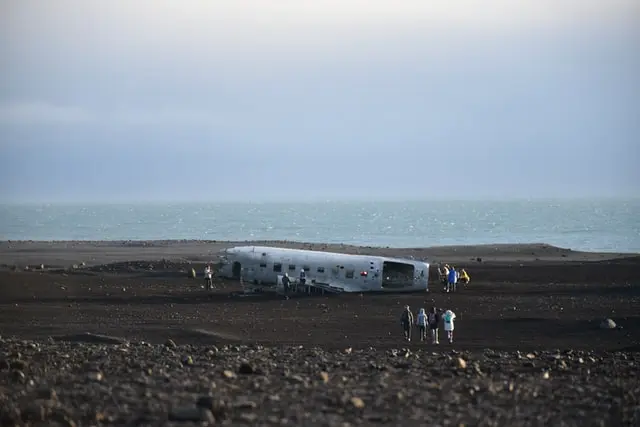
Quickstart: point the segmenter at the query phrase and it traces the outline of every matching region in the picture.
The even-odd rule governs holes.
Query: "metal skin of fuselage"
[[[224,250],[221,256],[222,261],[217,276],[232,279],[242,278],[243,282],[262,289],[269,289],[281,294],[282,289],[281,278],[286,273],[296,283],[302,268],[306,273],[306,284],[314,287],[331,289],[337,292],[407,292],[428,291],[429,263],[422,261],[376,256],[344,254],[340,253],[261,246],[240,246]]]

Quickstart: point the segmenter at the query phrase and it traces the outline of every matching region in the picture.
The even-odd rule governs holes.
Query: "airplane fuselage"
[[[428,290],[429,263],[421,261],[375,256],[345,254],[339,253],[261,246],[243,246],[227,249],[224,255],[225,263],[218,273],[220,277],[238,279],[242,276],[243,281],[257,285],[278,286],[282,277],[286,272],[293,281],[299,281],[300,270],[304,268],[307,285],[330,286],[342,292],[404,292]]]

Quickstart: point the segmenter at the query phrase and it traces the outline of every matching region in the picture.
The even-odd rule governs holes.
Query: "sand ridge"
[[[234,246],[245,245],[262,245],[303,249],[332,251],[344,253],[354,253],[423,259],[435,263],[439,262],[470,263],[479,258],[486,261],[521,262],[543,261],[550,262],[580,261],[584,262],[613,260],[626,257],[640,257],[640,254],[578,252],[541,243],[525,244],[499,244],[456,246],[437,246],[421,248],[396,248],[342,245],[277,241],[241,241],[233,242],[211,241],[190,241],[177,240],[173,241],[57,241],[53,242],[33,241],[0,241],[0,265],[37,265],[44,264],[57,267],[66,267],[76,264],[96,265],[137,260],[156,260],[205,262],[214,261],[221,250]]]

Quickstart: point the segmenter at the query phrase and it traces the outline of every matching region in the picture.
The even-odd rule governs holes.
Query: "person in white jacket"
[[[207,290],[211,290],[213,286],[212,285],[212,269],[210,265],[206,265],[204,271],[205,285]]]
[[[453,342],[454,324],[454,322],[456,317],[455,313],[450,310],[446,310],[443,317],[444,323],[444,329],[447,335],[447,338],[450,344]]]

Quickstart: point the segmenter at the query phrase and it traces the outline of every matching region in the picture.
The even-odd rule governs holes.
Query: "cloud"
[[[188,57],[196,54],[234,58],[270,58],[273,54],[294,52],[309,57],[329,52],[334,55],[358,47],[371,48],[397,40],[435,46],[448,46],[461,41],[512,36],[525,33],[542,35],[559,31],[577,31],[600,25],[615,26],[636,24],[640,11],[640,2],[633,0],[486,0],[482,2],[463,0],[452,2],[409,0],[398,2],[375,0],[317,0],[311,1],[289,0],[270,1],[252,0],[197,0],[176,2],[171,0],[95,1],[60,0],[53,3],[23,0],[4,4],[0,30],[4,40],[11,40],[13,45],[25,47],[45,45],[54,50],[65,49],[74,54],[102,49],[130,59],[141,53],[145,56],[170,51],[179,57]]]
[[[145,109],[125,108],[109,110],[102,110],[65,105],[57,105],[42,101],[22,102],[0,104],[0,123],[5,125],[30,126],[59,124],[68,125],[82,125],[86,124],[99,125],[154,126],[199,126],[220,127],[229,123],[229,119],[225,119],[221,114],[212,111],[170,107],[158,107],[154,109]]]
[[[27,125],[52,124],[74,124],[90,122],[94,120],[94,116],[86,110],[78,107],[62,106],[54,105],[44,102],[24,102],[20,103],[6,103],[0,106],[0,123],[6,124]]]

